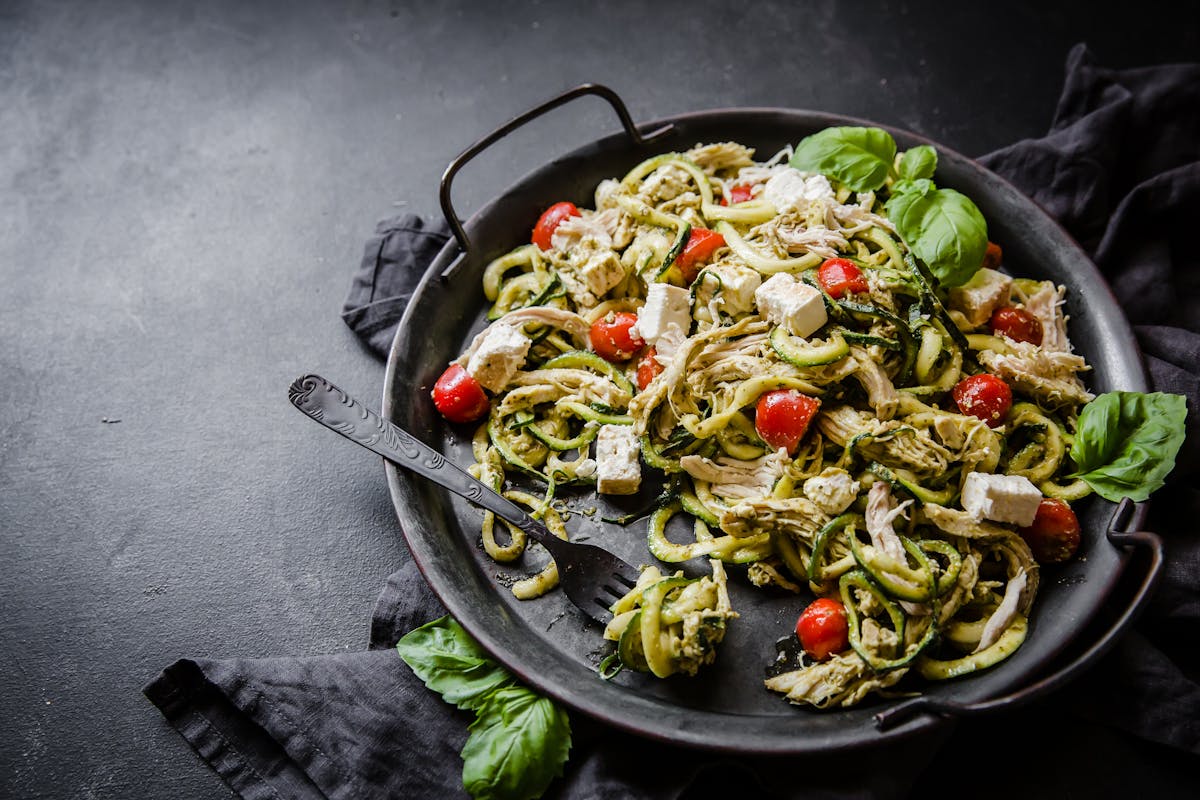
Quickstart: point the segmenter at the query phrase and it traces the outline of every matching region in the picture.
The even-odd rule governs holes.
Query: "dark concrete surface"
[[[594,80],[619,90],[637,119],[718,106],[771,105],[823,109],[910,128],[971,156],[1044,131],[1051,118],[1069,46],[1086,40],[1104,65],[1129,66],[1200,57],[1196,3],[1144,2],[1106,9],[1091,3],[752,3],[664,2],[649,11],[634,3],[260,3],[214,0],[204,3],[0,2],[0,621],[0,797],[221,797],[229,792],[139,693],[145,682],[177,657],[316,654],[363,648],[369,612],[384,578],[407,559],[378,462],[291,411],[285,388],[297,374],[316,370],[363,397],[379,397],[384,371],[337,318],[353,267],[376,220],[403,210],[434,216],[437,181],[448,160],[491,127],[568,86]],[[971,724],[924,778],[916,793],[946,790],[948,777],[977,796],[1073,796],[1071,769],[1046,772],[1063,742],[1094,741],[1090,780],[1133,797],[1187,792],[1197,761],[1035,709],[994,723]],[[466,211],[540,161],[614,127],[606,108],[592,100],[537,124],[468,167],[455,198]],[[1025,739],[1005,769],[984,769],[988,741],[1006,731]]]

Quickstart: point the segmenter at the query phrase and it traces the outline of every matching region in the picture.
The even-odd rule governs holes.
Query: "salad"
[[[615,604],[605,636],[616,644],[601,673],[627,668],[664,676],[695,673],[715,659],[726,629],[739,616],[729,601],[729,579],[797,596],[797,633],[805,657],[765,685],[795,703],[823,707],[851,705],[914,674],[941,681],[995,665],[1021,647],[1036,598],[1041,565],[1070,560],[1080,545],[1080,525],[1070,504],[1095,490],[1108,498],[1157,489],[1174,461],[1169,446],[1150,460],[1126,451],[1148,425],[1182,429],[1181,397],[1116,393],[1095,400],[1080,378],[1090,368],[1068,339],[1063,286],[1006,275],[1001,248],[988,240],[986,221],[969,197],[934,184],[937,152],[925,145],[898,152],[891,135],[878,128],[828,128],[760,163],[748,147],[726,141],[653,157],[596,187],[592,210],[561,201],[544,210],[527,243],[489,264],[482,279],[490,323],[435,383],[432,401],[447,420],[476,427],[473,475],[539,515],[557,536],[567,535],[552,501],[559,487],[585,485],[607,495],[635,494],[649,481],[665,486],[647,521],[648,562],[636,586]],[[526,549],[524,533],[484,513],[483,548],[497,562],[514,562]],[[558,573],[553,563],[511,586],[518,598],[534,598],[554,588]],[[712,574],[688,579],[670,565],[706,557]],[[1112,470],[1137,473],[1114,481]]]

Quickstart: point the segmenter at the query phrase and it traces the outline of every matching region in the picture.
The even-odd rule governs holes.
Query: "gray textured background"
[[[141,685],[176,657],[317,654],[362,648],[371,607],[384,578],[407,559],[378,461],[304,420],[286,402],[286,386],[299,373],[317,371],[364,398],[380,396],[383,367],[357,344],[336,313],[375,220],[404,211],[434,215],[438,177],[449,159],[497,123],[573,84],[596,80],[620,91],[637,120],[709,107],[763,105],[822,109],[909,128],[972,156],[1045,131],[1053,111],[1069,46],[1087,40],[1103,65],[1124,66],[1197,58],[1200,34],[1195,3],[1142,2],[1108,11],[1091,3],[947,4],[842,2],[749,4],[738,10],[707,2],[641,4],[255,3],[215,0],[201,4],[110,2],[0,2],[0,644],[0,797],[213,797],[229,793],[140,695]],[[537,163],[614,127],[608,110],[595,100],[541,121],[468,167],[455,191],[464,212]],[[1140,763],[1178,768],[1167,756],[1146,751]]]

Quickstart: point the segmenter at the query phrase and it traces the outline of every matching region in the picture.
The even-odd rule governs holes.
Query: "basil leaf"
[[[469,728],[470,734],[462,750],[464,788],[477,800],[527,800],[541,796],[553,779],[561,774],[571,746],[570,722],[567,714],[550,701],[521,686],[510,686],[495,691],[477,712],[478,716]]]
[[[927,265],[943,286],[957,286],[967,282],[981,266],[988,243],[986,222],[975,204],[963,194],[951,189],[935,189],[929,179],[920,179],[901,186],[905,191],[894,192],[887,202],[885,211],[909,249]]]
[[[921,145],[905,151],[901,158],[898,169],[898,174],[900,178],[905,180],[932,179],[936,170],[937,162],[937,154],[933,147],[926,145]]]
[[[1164,484],[1166,477],[1174,467],[1176,456],[1185,438],[1186,400],[1183,396],[1163,393],[1111,392],[1100,396],[1085,406],[1079,416],[1071,456],[1078,467],[1075,477],[1081,478],[1099,495],[1112,502],[1128,497],[1136,502],[1143,501]]]
[[[905,178],[901,178],[892,185],[890,192],[893,197],[900,194],[915,194],[925,197],[936,191],[936,186],[932,180],[928,178],[920,178],[913,180]]]
[[[882,187],[891,171],[896,152],[896,145],[891,135],[882,129],[859,127],[832,127],[807,137],[799,142],[789,163],[802,171],[819,173],[831,176],[853,191],[872,191]]]
[[[453,618],[446,616],[408,632],[397,644],[397,652],[428,688],[442,695],[443,699],[461,708],[479,708],[493,691],[512,682],[510,675],[501,667],[491,660],[486,653]]]

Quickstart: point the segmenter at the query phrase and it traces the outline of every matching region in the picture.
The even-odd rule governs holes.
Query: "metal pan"
[[[997,667],[956,681],[926,686],[917,700],[872,700],[852,709],[818,712],[793,706],[763,687],[764,668],[775,658],[774,641],[789,634],[804,600],[761,593],[732,577],[732,600],[741,617],[732,624],[715,663],[694,678],[659,679],[627,672],[608,682],[596,675],[602,637],[557,591],[535,601],[516,601],[504,583],[539,566],[534,556],[514,569],[493,564],[478,546],[481,512],[443,491],[387,466],[387,477],[399,521],[418,568],[448,609],[494,656],[524,681],[574,709],[636,734],[685,745],[730,752],[769,754],[802,754],[874,746],[937,728],[948,714],[969,714],[1026,702],[1069,680],[1113,642],[1151,591],[1162,559],[1156,536],[1135,531],[1145,511],[1124,506],[1116,516],[1112,505],[1096,498],[1077,505],[1084,531],[1081,557],[1062,567],[1045,570],[1027,641],[1015,655]],[[820,113],[782,109],[722,109],[687,114],[635,127],[617,96],[605,87],[589,85],[576,88],[512,120],[467,150],[447,169],[442,186],[442,204],[455,235],[426,272],[401,322],[389,356],[383,402],[384,415],[463,465],[471,462],[469,433],[443,424],[427,398],[436,377],[485,323],[480,277],[489,260],[524,242],[542,208],[563,199],[590,207],[593,188],[605,177],[620,176],[650,154],[686,149],[698,142],[735,140],[768,154],[830,125],[873,123]],[[1091,390],[1147,390],[1144,368],[1130,329],[1110,291],[1084,253],[1054,221],[1008,183],[967,158],[939,146],[938,184],[960,190],[975,200],[988,221],[991,238],[1004,246],[1007,267],[1017,274],[1048,278],[1067,286],[1071,339],[1092,365]],[[461,224],[452,206],[451,184],[460,167],[491,144],[545,111],[587,94],[602,97],[612,105],[625,129],[579,148],[529,174]],[[1152,566],[1129,609],[1097,643],[1054,675],[1039,677],[1103,604],[1127,560],[1127,546],[1140,544],[1153,548]],[[568,498],[571,536],[590,539],[634,563],[648,563],[644,523],[621,527],[600,520],[636,507],[639,499],[612,501],[585,495]],[[930,142],[906,132],[889,129],[902,149]]]

